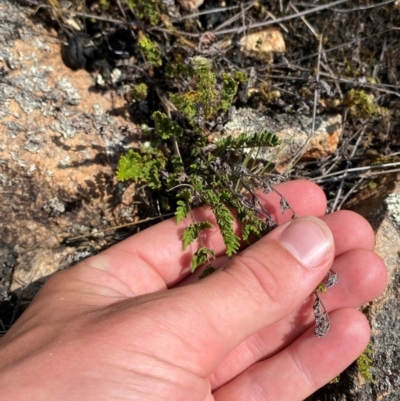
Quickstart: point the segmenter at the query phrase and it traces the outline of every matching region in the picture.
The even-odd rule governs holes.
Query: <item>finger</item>
[[[335,246],[335,256],[342,255],[350,250],[358,248],[372,250],[374,247],[374,243],[375,239],[373,230],[368,221],[358,214],[351,211],[346,211],[344,210],[320,217],[329,227],[333,235]],[[203,270],[200,267],[195,273],[188,276],[179,284],[181,286],[190,284],[196,282]],[[216,268],[219,268],[225,265],[229,259],[223,256],[215,260],[211,261],[211,265]]]
[[[184,229],[191,221],[187,219],[178,224],[174,218],[163,222],[131,237],[96,256],[87,259],[83,262],[88,266],[101,269],[115,276],[133,292],[137,295],[164,289],[179,281],[188,274],[191,258],[198,244],[194,245],[186,251],[182,251],[182,234]],[[310,215],[319,216],[323,215],[326,209],[326,199],[322,190],[316,185],[307,181],[294,181],[278,185],[279,192],[284,196],[299,216]],[[278,224],[283,223],[291,218],[290,210],[282,214],[279,204],[280,198],[275,192],[267,194],[260,193],[260,200]],[[215,251],[218,256],[225,252],[225,245],[218,229],[205,230],[204,244],[209,248]],[[201,208],[193,211],[194,219],[198,221],[208,220],[216,227],[215,217],[209,208]]]
[[[212,388],[216,389],[227,383],[253,364],[274,355],[286,347],[314,324],[315,319],[311,309],[315,297],[310,297],[303,305],[284,319],[248,338],[229,354],[210,378]],[[320,298],[329,313],[338,309],[351,307],[356,308],[377,297],[384,290],[387,280],[387,272],[383,260],[371,250],[356,249],[348,252],[335,259],[331,269],[338,273],[339,279],[338,283],[324,294],[320,294]]]
[[[351,211],[342,210],[340,211],[326,215],[323,218],[324,222],[329,225],[335,240],[335,254],[340,255],[352,249],[360,248],[373,250],[375,245],[375,236],[372,228],[368,221],[358,214]]]
[[[341,309],[332,314],[331,318],[332,328],[324,338],[316,338],[311,328],[288,347],[278,354],[267,360],[254,365],[229,383],[218,390],[214,394],[215,401],[257,401],[261,399],[280,401],[299,401],[303,400],[339,374],[357,358],[368,345],[370,334],[369,324],[363,314],[353,309]]]
[[[283,224],[232,259],[227,266],[209,277],[193,285],[147,295],[126,300],[125,305],[118,319],[124,326],[119,328],[120,333],[128,333],[135,348],[135,338],[152,338],[152,344],[169,344],[164,353],[170,358],[170,362],[202,377],[207,377],[216,369],[228,352],[235,348],[246,338],[281,319],[295,309],[313,290],[330,268],[334,255],[333,240],[329,229],[320,219],[308,216]],[[110,316],[103,316],[103,320],[114,320],[115,310],[111,307]],[[139,304],[137,314],[134,320],[134,306]],[[164,330],[155,330],[160,326]],[[122,308],[117,304],[114,308]]]
[[[121,300],[116,297],[113,305],[104,309],[92,324],[99,324],[98,330],[104,338],[113,338],[118,329],[119,339],[130,352],[153,353],[153,343],[163,348],[161,354],[164,361],[201,377],[209,377],[222,361],[225,356],[251,335],[280,320],[296,309],[318,284],[331,266],[334,256],[333,240],[330,230],[319,218],[307,216],[283,224],[232,259],[227,266],[209,277],[193,285]],[[49,298],[48,292],[52,291],[58,302],[64,306],[64,318],[66,305],[71,305],[72,312],[90,310],[97,301],[90,298],[98,295],[98,290],[90,286],[71,301],[65,289],[66,283],[73,284],[72,292],[86,280],[76,279],[76,270],[69,270],[55,277],[51,283],[39,293],[33,306],[39,307],[42,293],[42,302]],[[151,338],[152,342],[136,343],[140,338]],[[66,275],[75,276],[75,281],[70,281]],[[105,328],[104,321],[109,323]]]

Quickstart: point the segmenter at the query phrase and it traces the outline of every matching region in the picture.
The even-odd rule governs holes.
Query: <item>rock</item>
[[[254,134],[262,132],[266,130],[276,135],[282,140],[282,144],[277,148],[262,148],[257,151],[257,159],[264,161],[271,161],[280,166],[281,169],[295,158],[301,157],[302,160],[317,159],[328,156],[336,151],[342,130],[342,118],[340,114],[331,116],[325,115],[318,115],[316,118],[314,135],[309,139],[312,129],[312,117],[301,115],[275,114],[271,116],[263,115],[252,109],[243,108],[237,110],[233,113],[230,121],[224,126],[224,136],[229,135],[236,136],[244,132],[250,134]],[[213,140],[217,140],[220,136],[215,136]]]
[[[260,31],[251,33],[244,36],[240,39],[239,43],[241,47],[242,51],[246,52],[255,57],[261,57],[264,59],[267,57],[271,63],[273,60],[273,53],[284,53],[286,50],[285,41],[283,35],[278,29],[270,28]]]
[[[177,8],[176,4],[174,0],[161,0],[161,2],[169,17],[175,18],[179,18],[181,16]]]
[[[396,401],[400,400],[400,321],[399,317],[400,303],[400,180],[400,174],[389,174],[380,177],[374,190],[368,187],[359,192],[356,197],[347,204],[348,208],[358,212],[368,219],[375,230],[376,236],[376,243],[375,250],[384,260],[387,266],[389,281],[385,292],[377,299],[365,306],[363,310],[370,322],[372,331],[372,373],[374,384],[365,381],[354,366],[346,370],[341,376],[339,383],[326,386],[311,397],[307,401]]]
[[[137,128],[120,110],[125,110],[125,102],[112,93],[100,94],[90,90],[95,84],[94,78],[84,70],[72,71],[63,64],[60,55],[60,44],[54,32],[46,31],[38,21],[32,22],[21,8],[5,0],[0,0],[0,75],[0,202],[0,239],[1,257],[0,292],[5,296],[4,286],[19,293],[59,269],[67,266],[105,246],[106,240],[98,236],[93,242],[87,240],[85,245],[73,246],[65,243],[68,238],[101,230],[132,221],[134,213],[132,197],[123,199],[123,188],[114,177],[119,156],[135,145]]]
[[[186,11],[194,11],[201,6],[204,2],[204,0],[178,0],[179,5]]]

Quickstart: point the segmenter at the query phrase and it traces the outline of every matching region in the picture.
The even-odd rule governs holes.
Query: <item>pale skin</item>
[[[218,254],[217,267],[224,266],[206,279],[198,281],[188,271],[191,255],[196,250],[196,244],[184,252],[181,243],[181,235],[189,220],[177,224],[173,219],[158,224],[71,268],[55,274],[41,290],[27,310],[0,342],[0,399],[5,400],[77,400],[221,401],[302,400],[332,379],[357,358],[369,342],[370,332],[368,321],[356,308],[379,295],[386,285],[386,271],[383,261],[373,252],[374,236],[368,223],[355,213],[343,211],[325,216],[326,200],[320,188],[306,180],[279,184],[279,189],[299,216],[316,216],[298,219],[297,224],[315,224],[327,235],[322,260],[313,268],[305,267],[281,242],[290,218],[290,212],[281,213],[278,206],[279,198],[276,194],[260,195],[262,201],[281,226],[230,260],[224,257],[224,244],[217,229],[206,230],[204,242]],[[313,332],[312,292],[330,268],[339,274],[339,283],[321,297],[330,314],[331,328],[324,338],[316,338]],[[212,213],[204,208],[194,211],[197,220],[208,218],[213,221]]]

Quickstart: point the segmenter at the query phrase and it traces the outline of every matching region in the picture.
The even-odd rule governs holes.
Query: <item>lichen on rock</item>
[[[0,212],[0,259],[5,261],[7,269],[0,272],[0,301],[11,295],[10,290],[27,299],[31,298],[38,286],[49,274],[95,252],[106,244],[108,240],[99,236],[83,249],[64,243],[67,238],[115,226],[132,220],[135,212],[132,200],[133,192],[128,197],[116,182],[115,169],[119,155],[137,142],[137,127],[122,115],[112,116],[113,110],[122,107],[125,102],[112,93],[97,94],[88,90],[94,83],[94,77],[85,71],[72,71],[63,64],[60,55],[60,43],[55,33],[44,29],[39,22],[30,20],[21,8],[7,0],[0,0],[0,108],[0,198],[2,205]]]

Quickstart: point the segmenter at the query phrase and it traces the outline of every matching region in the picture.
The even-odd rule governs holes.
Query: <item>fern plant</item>
[[[212,121],[220,119],[231,106],[241,83],[245,82],[244,74],[223,74],[219,78],[212,72],[210,61],[203,57],[198,56],[191,59],[191,87],[184,93],[171,94],[167,100],[178,113],[185,118],[191,129],[185,129],[182,123],[171,118],[169,110],[165,113],[160,110],[153,113],[154,129],[149,145],[136,150],[131,150],[120,159],[117,174],[118,181],[132,180],[145,183],[152,189],[161,190],[171,198],[175,197],[178,201],[173,207],[179,222],[189,214],[193,205],[207,204],[214,214],[226,246],[226,254],[230,257],[239,250],[241,242],[257,238],[275,227],[275,223],[269,213],[262,206],[255,194],[256,188],[262,188],[266,192],[273,190],[272,181],[257,173],[244,162],[244,149],[266,146],[274,147],[280,144],[279,137],[267,131],[252,135],[243,133],[235,137],[231,136],[224,137],[210,144],[204,134]],[[183,249],[201,238],[201,231],[211,228],[210,223],[193,221],[185,231],[183,237]],[[193,271],[214,257],[213,250],[207,249],[200,241],[200,247],[194,255],[191,270]],[[234,225],[237,218],[242,226],[242,235],[235,234]],[[282,196],[282,211],[291,208]],[[172,148],[172,140],[175,147],[175,152],[167,153],[161,149]]]
[[[160,110],[153,112],[154,129],[149,136],[148,145],[136,150],[132,150],[120,158],[117,176],[119,181],[132,180],[146,184],[151,188],[169,200],[169,207],[174,209],[177,223],[189,216],[190,222],[183,232],[182,241],[183,251],[190,246],[195,246],[190,267],[191,273],[202,267],[201,279],[213,273],[212,260],[216,258],[214,250],[207,247],[203,240],[204,231],[214,227],[209,221],[196,221],[191,208],[206,204],[212,211],[226,247],[225,254],[230,257],[237,253],[243,243],[249,243],[271,231],[276,225],[274,218],[264,207],[257,196],[257,191],[268,193],[273,191],[280,196],[280,211],[291,210],[292,218],[297,216],[287,201],[273,185],[287,178],[281,175],[271,179],[265,172],[265,168],[244,154],[246,149],[264,147],[277,147],[280,143],[279,137],[267,131],[252,135],[242,133],[236,136],[227,136],[211,142],[206,138],[209,127],[218,128],[235,98],[240,84],[246,81],[242,74],[216,76],[211,70],[211,62],[200,56],[191,58],[191,70],[190,81],[192,86],[184,93],[171,94],[168,100],[161,90],[155,88],[166,113]],[[325,281],[316,289],[313,310],[316,320],[315,335],[319,337],[324,336],[329,328],[329,317],[317,293],[337,283],[337,275],[330,271]],[[235,231],[236,220],[241,226],[240,234]]]

